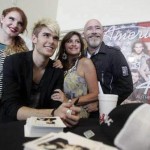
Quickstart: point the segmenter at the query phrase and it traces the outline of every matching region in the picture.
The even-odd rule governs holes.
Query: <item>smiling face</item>
[[[69,57],[69,55],[72,56],[78,56],[80,54],[81,50],[81,43],[79,37],[77,35],[73,35],[65,44],[66,53],[67,53]]]
[[[37,54],[38,52],[41,56],[42,55],[46,57],[51,57],[54,53],[58,45],[58,37],[56,33],[51,30],[47,27],[43,27],[40,32],[39,32],[37,36],[35,35],[33,35],[32,39],[32,43],[33,41],[35,48],[33,49],[37,51]]]
[[[13,11],[9,12],[6,16],[2,16],[1,19],[1,26],[5,33],[11,37],[14,37],[18,35],[22,32],[23,28],[23,23],[21,15],[16,11]]]
[[[95,49],[101,45],[103,38],[103,28],[99,21],[94,19],[90,20],[86,23],[86,24],[84,28],[84,35],[86,42],[87,40],[88,47]]]

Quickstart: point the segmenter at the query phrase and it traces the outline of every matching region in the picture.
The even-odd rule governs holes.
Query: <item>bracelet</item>
[[[54,113],[56,109],[53,109],[51,112],[51,116],[54,117]]]

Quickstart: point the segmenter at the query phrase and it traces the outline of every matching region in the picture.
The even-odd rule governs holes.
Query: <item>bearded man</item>
[[[89,58],[91,58],[96,68],[98,80],[99,80],[104,94],[117,94],[118,96],[118,105],[120,104],[132,93],[133,89],[133,85],[131,73],[127,62],[125,58],[120,49],[119,49],[115,47],[107,46],[103,41],[103,39],[104,33],[102,24],[97,20],[96,19],[92,19],[86,22],[84,29],[84,37],[87,43],[87,48],[85,51],[85,56]],[[97,104],[91,104],[87,105],[88,109],[89,112],[93,109],[98,110],[98,101]]]

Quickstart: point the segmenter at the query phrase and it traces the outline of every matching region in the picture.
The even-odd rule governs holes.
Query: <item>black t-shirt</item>
[[[32,83],[32,87],[31,92],[29,105],[34,108],[37,108],[39,104],[40,96],[40,83],[38,84],[33,81]]]

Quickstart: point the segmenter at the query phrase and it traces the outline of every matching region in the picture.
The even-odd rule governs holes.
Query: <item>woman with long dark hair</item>
[[[81,117],[86,118],[90,115],[86,107],[87,104],[94,102],[98,100],[98,83],[97,79],[96,72],[94,65],[90,59],[84,57],[84,45],[83,40],[80,34],[81,33],[75,32],[77,31],[72,31],[67,34],[66,34],[61,43],[59,51],[59,55],[58,59],[61,60],[62,64],[64,68],[64,94],[61,90],[56,90],[57,93],[53,94],[52,99],[57,100],[64,102],[69,100],[73,102],[78,101],[78,105],[81,106],[82,110],[81,113]],[[96,110],[92,110],[90,111],[94,111]]]

